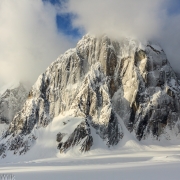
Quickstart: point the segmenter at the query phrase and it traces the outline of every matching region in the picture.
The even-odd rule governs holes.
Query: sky
[[[49,3],[45,3],[41,0],[1,0],[0,3],[0,87],[6,84],[13,83],[19,81],[27,81],[33,84],[41,73],[43,73],[48,66],[61,54],[65,52],[67,49],[72,48],[76,45],[77,38],[67,34],[64,30],[59,28],[59,21],[57,24],[57,8],[53,5]]]
[[[8,82],[18,80],[25,81],[29,81],[33,84],[37,78],[57,57],[68,49],[75,47],[77,42],[84,34],[89,33],[97,35],[105,33],[114,39],[122,36],[127,36],[144,40],[151,40],[159,42],[165,51],[172,66],[175,70],[180,72],[179,64],[180,60],[180,0],[158,0],[154,1],[150,0],[92,0],[20,0],[1,0],[0,3],[0,86]]]

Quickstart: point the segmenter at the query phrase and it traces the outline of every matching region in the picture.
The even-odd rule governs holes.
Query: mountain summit
[[[56,126],[56,135],[52,141],[56,142],[57,146],[61,153],[67,151],[72,147],[78,147],[81,152],[88,151],[93,147],[95,149],[96,140],[99,139],[106,146],[110,147],[119,144],[126,135],[127,130],[139,141],[148,139],[161,140],[170,140],[178,138],[180,130],[180,120],[179,122],[180,110],[179,100],[180,98],[180,89],[178,80],[167,59],[165,53],[159,45],[150,42],[144,43],[134,40],[126,38],[119,40],[113,40],[105,35],[99,38],[89,35],[85,35],[78,43],[75,49],[71,49],[66,52],[50,65],[44,73],[40,75],[37,81],[33,86],[21,111],[17,113],[6,132],[2,138],[0,146],[0,155],[5,157],[8,150],[18,154],[26,153],[38,138],[38,130],[44,128],[48,128],[59,115],[63,115],[69,118],[60,120],[62,126]]]

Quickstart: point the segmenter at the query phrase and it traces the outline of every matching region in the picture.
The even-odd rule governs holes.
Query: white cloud
[[[47,68],[50,63],[56,59],[58,55],[62,53],[70,47],[74,47],[74,44],[69,38],[58,32],[56,25],[56,17],[57,13],[56,8],[52,5],[48,3],[44,3],[40,0],[1,0],[0,3],[0,85],[7,82],[17,80],[28,80],[34,82],[37,78],[39,74],[43,72]]]
[[[62,53],[70,47],[75,47],[75,42],[58,31],[56,24],[56,16],[58,12],[54,6],[48,3],[43,3],[42,0],[0,0],[0,85],[15,80],[28,80],[33,83],[37,78],[39,74],[43,72],[50,63],[56,59],[58,55]],[[168,4],[171,0],[157,0],[155,1],[149,0],[85,0],[68,0],[64,9],[65,13],[69,12],[76,15],[72,20],[73,26],[82,29],[86,32],[98,34],[105,33],[113,37],[124,36],[131,36],[139,38],[156,39],[161,43],[173,67],[178,70],[180,55],[180,15],[169,16],[166,11]]]
[[[80,27],[84,28],[86,32],[90,32],[98,34],[105,33],[110,35],[121,36],[150,37],[159,30],[159,23],[161,22],[160,15],[160,6],[164,0],[158,0],[154,1],[150,0],[125,0],[127,1],[121,0],[90,0],[92,1],[86,0],[69,0],[67,4],[67,11],[73,13],[77,15],[72,24],[76,27]]]
[[[68,12],[75,15],[72,22],[74,27],[83,29],[84,31],[96,34],[100,34],[105,33],[112,37],[127,36],[142,39],[152,40],[153,39],[157,40],[164,48],[171,63],[176,70],[177,64],[180,60],[180,53],[179,49],[180,45],[180,18],[178,15],[174,16],[169,16],[167,10],[171,3],[172,4],[174,0],[135,0],[68,0],[64,6],[64,13]]]

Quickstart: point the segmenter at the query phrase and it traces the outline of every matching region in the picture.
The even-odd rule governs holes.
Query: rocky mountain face
[[[0,97],[0,124],[7,123],[5,124],[9,124],[13,119],[16,113],[22,109],[24,103],[25,103],[28,93],[28,91],[26,87],[21,83],[17,85],[17,87],[10,89],[6,89],[6,90]]]
[[[8,85],[5,88],[1,89],[2,95],[0,95],[0,136],[7,128],[13,119],[16,113],[22,109],[24,103],[25,103],[28,93],[28,87],[21,83],[17,83],[14,85]]]
[[[75,49],[70,49],[53,62],[39,78],[32,88],[24,105],[21,110],[17,113],[1,141],[0,150],[0,155],[5,157],[7,149],[20,154],[27,152],[29,145],[39,137],[34,137],[33,130],[42,127],[46,127],[52,122],[54,117],[71,110],[71,116],[83,118],[82,122],[71,132],[66,136],[60,131],[54,141],[58,142],[57,146],[60,152],[65,152],[74,146],[80,146],[80,151],[84,152],[90,150],[93,144],[93,140],[92,129],[105,142],[107,146],[114,146],[118,144],[125,135],[119,119],[122,119],[126,127],[139,141],[151,138],[158,140],[163,138],[168,140],[179,135],[180,129],[180,123],[179,119],[180,113],[180,107],[179,103],[180,95],[180,89],[178,80],[168,61],[164,51],[156,44],[149,42],[143,44],[138,41],[130,39],[113,40],[106,36],[96,37],[86,35],[78,43]]]

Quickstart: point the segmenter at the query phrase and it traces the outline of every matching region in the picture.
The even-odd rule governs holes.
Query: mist
[[[58,56],[70,47],[74,47],[75,43],[72,39],[59,32],[57,28],[56,21],[57,10],[54,6],[49,3],[44,3],[40,0],[1,0],[0,3],[0,86],[6,83],[14,81],[29,81],[32,85],[38,77]]]
[[[168,59],[175,70],[180,72],[180,68],[178,67],[180,60],[180,15],[176,13],[171,15],[168,10],[173,4],[177,0],[158,0],[154,1],[150,0],[125,0],[127,1],[121,0],[82,0],[68,0],[64,5],[61,11],[72,14],[72,24],[74,28],[78,28],[87,33],[89,32],[93,34],[99,35],[104,33],[113,38],[118,38],[123,36],[135,38],[142,40],[146,40],[155,41],[159,43],[165,51],[167,55]]]

